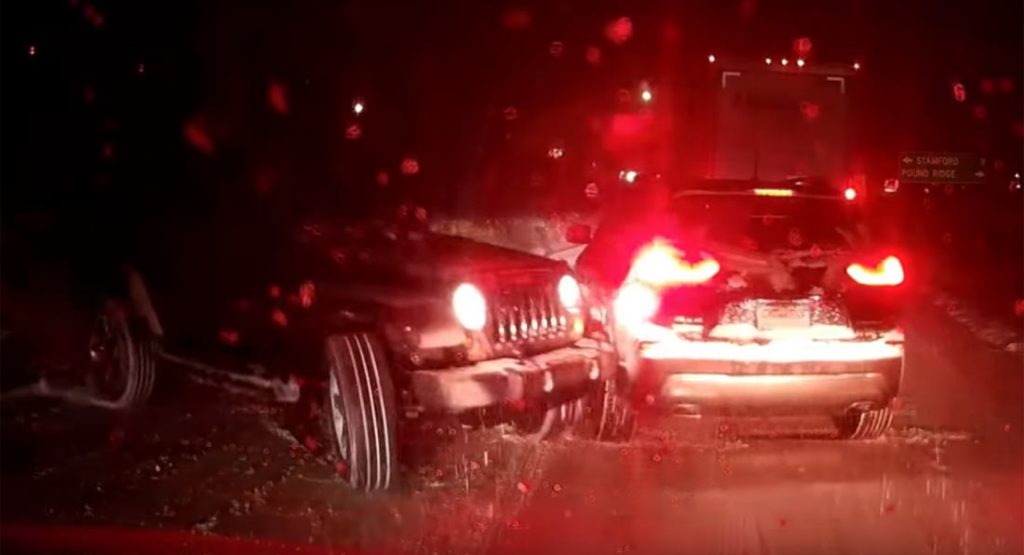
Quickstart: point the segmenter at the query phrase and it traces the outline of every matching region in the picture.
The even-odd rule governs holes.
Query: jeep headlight
[[[474,331],[482,330],[486,324],[487,312],[487,306],[485,297],[478,287],[470,283],[462,283],[455,288],[452,297],[452,306],[455,317],[464,328]]]

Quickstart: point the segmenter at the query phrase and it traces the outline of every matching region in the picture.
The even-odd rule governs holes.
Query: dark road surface
[[[42,399],[16,399],[3,402],[2,552],[176,553],[188,550],[213,553],[709,553],[734,554],[787,553],[946,553],[967,554],[1024,553],[1024,369],[1018,356],[990,350],[934,308],[920,310],[908,325],[909,352],[900,411],[894,430],[878,441],[837,442],[794,434],[829,433],[828,422],[788,422],[782,427],[723,420],[660,420],[647,422],[634,444],[615,447],[571,439],[536,445],[495,430],[468,433],[456,423],[426,430],[445,446],[420,456],[403,492],[363,498],[333,478],[337,470],[319,455],[315,437],[281,425],[288,410],[199,386],[129,416]]]

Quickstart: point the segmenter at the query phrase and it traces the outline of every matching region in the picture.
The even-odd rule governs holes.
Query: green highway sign
[[[977,153],[925,152],[905,152],[900,154],[899,165],[899,181],[910,183],[983,183],[985,176],[984,161]]]

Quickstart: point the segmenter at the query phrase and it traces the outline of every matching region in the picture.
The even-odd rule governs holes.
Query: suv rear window
[[[849,248],[862,231],[847,206],[842,200],[831,198],[801,197],[765,197],[748,194],[703,195],[684,196],[676,200],[674,213],[683,232],[702,240],[728,244],[752,251],[769,252],[780,250],[819,248],[825,250]]]

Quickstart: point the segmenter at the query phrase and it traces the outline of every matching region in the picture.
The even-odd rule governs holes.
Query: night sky
[[[445,211],[541,210],[571,207],[582,201],[584,183],[618,169],[621,160],[603,148],[611,115],[645,110],[636,96],[645,81],[659,93],[655,118],[672,111],[672,141],[656,145],[673,171],[682,175],[699,170],[701,106],[692,93],[709,81],[708,54],[739,59],[792,56],[796,39],[810,39],[809,63],[863,64],[858,93],[863,156],[883,167],[902,149],[983,151],[1008,169],[1021,166],[1022,15],[1020,2],[808,2],[763,0],[635,3],[575,1],[500,3],[461,1],[431,2],[169,2],[42,0],[3,3],[3,207],[5,216],[33,210],[81,211],[112,199],[128,212],[139,206],[179,209],[215,197],[227,203],[247,194],[296,209],[329,205],[356,215],[403,200]],[[958,102],[952,89],[962,83],[967,98]],[[551,148],[562,148],[563,158],[549,158]]]

